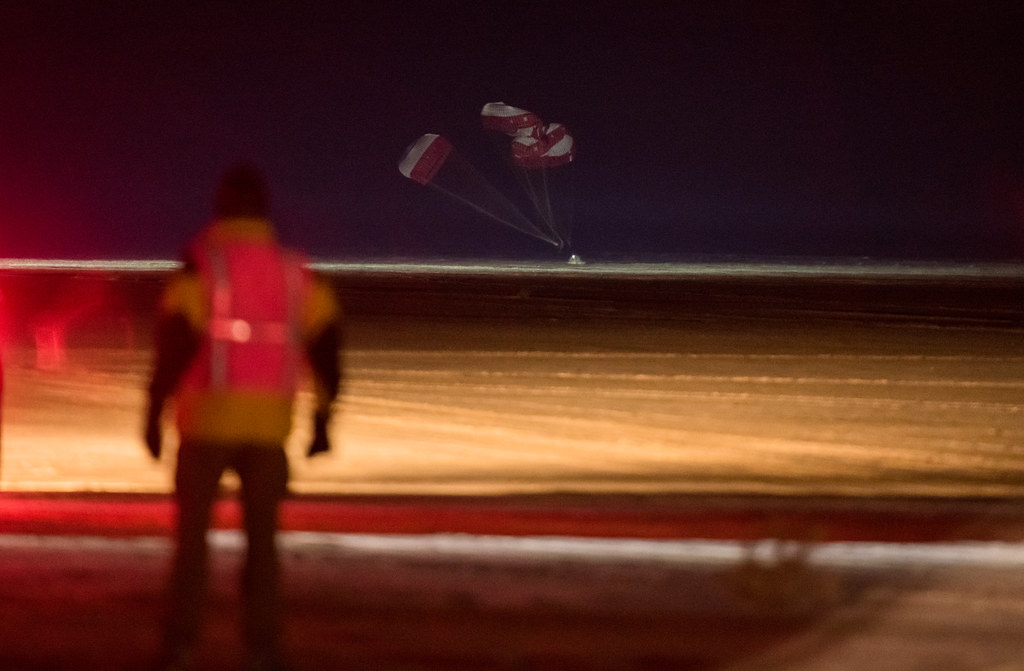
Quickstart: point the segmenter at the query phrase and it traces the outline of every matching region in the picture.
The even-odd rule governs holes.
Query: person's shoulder
[[[203,286],[200,278],[194,267],[184,266],[168,278],[160,303],[160,310],[164,315],[177,314],[185,315],[193,325],[198,326],[202,323],[205,304]]]
[[[328,324],[340,321],[342,314],[342,310],[337,291],[333,284],[326,277],[311,271],[309,289],[306,293],[306,299],[304,309],[304,321],[307,332],[316,333]]]
[[[311,300],[320,301],[326,306],[328,305],[335,309],[340,309],[340,304],[337,287],[326,277],[315,272],[311,274]]]

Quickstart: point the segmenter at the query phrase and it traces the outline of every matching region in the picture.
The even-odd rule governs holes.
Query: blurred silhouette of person
[[[161,298],[145,432],[145,445],[156,460],[162,453],[161,416],[166,401],[173,396],[179,437],[174,496],[177,512],[176,545],[169,583],[163,647],[157,668],[166,671],[192,669],[201,626],[208,563],[206,535],[221,476],[229,468],[239,475],[247,548],[242,578],[243,630],[249,671],[281,669],[279,571],[276,541],[279,503],[287,493],[288,463],[283,444],[291,429],[295,390],[305,360],[313,374],[316,401],[309,457],[330,450],[327,431],[332,403],[340,387],[341,310],[329,284],[309,273],[302,255],[281,245],[268,218],[267,190],[261,172],[243,163],[225,171],[215,194],[213,220],[188,247],[183,268],[170,279]]]

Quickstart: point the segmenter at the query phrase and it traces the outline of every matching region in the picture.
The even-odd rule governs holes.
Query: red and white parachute
[[[532,204],[540,226],[558,241],[559,246],[571,246],[571,173],[566,166],[575,159],[575,142],[565,125],[558,123],[546,123],[535,113],[500,102],[485,104],[481,111],[481,121],[484,128],[501,132],[510,137],[509,156],[511,165]]]
[[[404,176],[423,185],[430,183],[450,155],[453,149],[452,145],[445,137],[435,134],[429,133],[422,136],[411,145],[407,149],[399,164],[399,170]]]
[[[512,138],[506,153],[511,165],[532,204],[538,220],[531,220],[503,193],[482,176],[453,146],[445,137],[432,133],[424,134],[409,146],[399,162],[399,171],[406,177],[420,184],[438,189],[483,214],[520,231],[546,241],[560,248],[570,245],[570,216],[552,202],[566,190],[559,184],[568,176],[565,167],[575,158],[574,140],[563,124],[545,123],[534,113],[498,102],[484,105],[481,115],[484,128],[501,132]]]
[[[557,123],[546,124],[534,113],[511,106],[501,102],[487,103],[482,109],[481,116],[483,128],[500,131],[512,137],[510,150],[513,163],[524,168],[549,168],[564,165],[572,161],[575,155],[574,140],[564,125]]]

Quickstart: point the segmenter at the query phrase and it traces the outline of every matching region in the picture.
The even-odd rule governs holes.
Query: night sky
[[[1024,258],[1024,59],[1017,44],[1024,33],[1024,10],[1019,2],[624,2],[441,2],[233,3],[47,2],[3,2],[0,21],[0,257],[87,258],[171,258],[208,217],[211,190],[221,169],[240,158],[262,165],[271,184],[273,213],[284,238],[323,258],[463,257],[560,259],[565,253],[486,218],[401,176],[395,166],[407,145],[425,132],[442,133],[499,188],[513,185],[477,115],[485,102],[504,101],[570,127],[578,147],[572,170],[574,249],[586,258],[659,260],[710,255],[967,260]]]

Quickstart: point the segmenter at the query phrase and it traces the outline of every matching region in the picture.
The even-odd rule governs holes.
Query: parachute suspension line
[[[572,233],[574,229],[574,200],[576,182],[574,169],[568,173],[567,193],[565,195],[566,207],[564,217],[564,224],[562,234],[567,249],[572,251]]]
[[[532,226],[528,226],[519,225],[501,217],[487,210],[468,199],[431,182],[429,186],[468,206],[474,210],[488,217],[528,235],[535,237],[555,246],[561,248],[560,242],[554,239]]]
[[[514,171],[527,196],[534,211],[539,214],[541,210],[539,206],[535,189],[529,174],[526,170],[518,169],[513,166]],[[542,225],[547,223],[542,220]]]
[[[524,171],[525,177],[523,180],[527,193],[535,211],[546,228],[554,237],[559,238],[557,230],[553,227],[550,215],[550,209],[546,201],[547,195],[542,181],[540,190],[531,175],[538,173],[543,173],[543,170],[531,170],[529,171]],[[561,240],[559,240],[559,247],[561,247]]]
[[[460,155],[453,154],[448,173],[443,176],[456,177],[451,183],[459,185],[458,194],[448,187],[452,184],[442,179],[436,179],[429,184],[495,220],[559,247],[559,240],[551,235],[523,213],[505,194],[482,175],[473,164]]]
[[[544,206],[541,214],[550,229],[560,240],[560,248],[564,246],[566,241],[556,219],[552,206],[548,180],[548,173],[547,169],[540,170],[541,192],[541,198],[540,203]]]
[[[571,214],[571,197],[567,212],[556,211],[551,182],[551,171],[546,168],[529,170],[513,166],[515,172],[541,222],[550,234],[559,241],[558,245],[559,249],[569,247],[572,227]],[[574,185],[574,173],[569,166],[558,169],[567,174],[570,196]]]
[[[551,242],[560,249],[566,246],[567,241],[557,222],[552,205],[548,184],[547,169],[528,169],[515,164],[506,152],[501,156],[525,193],[546,232],[558,242]],[[541,185],[535,184],[535,179],[539,179]],[[534,174],[540,174],[540,178],[533,178]]]

